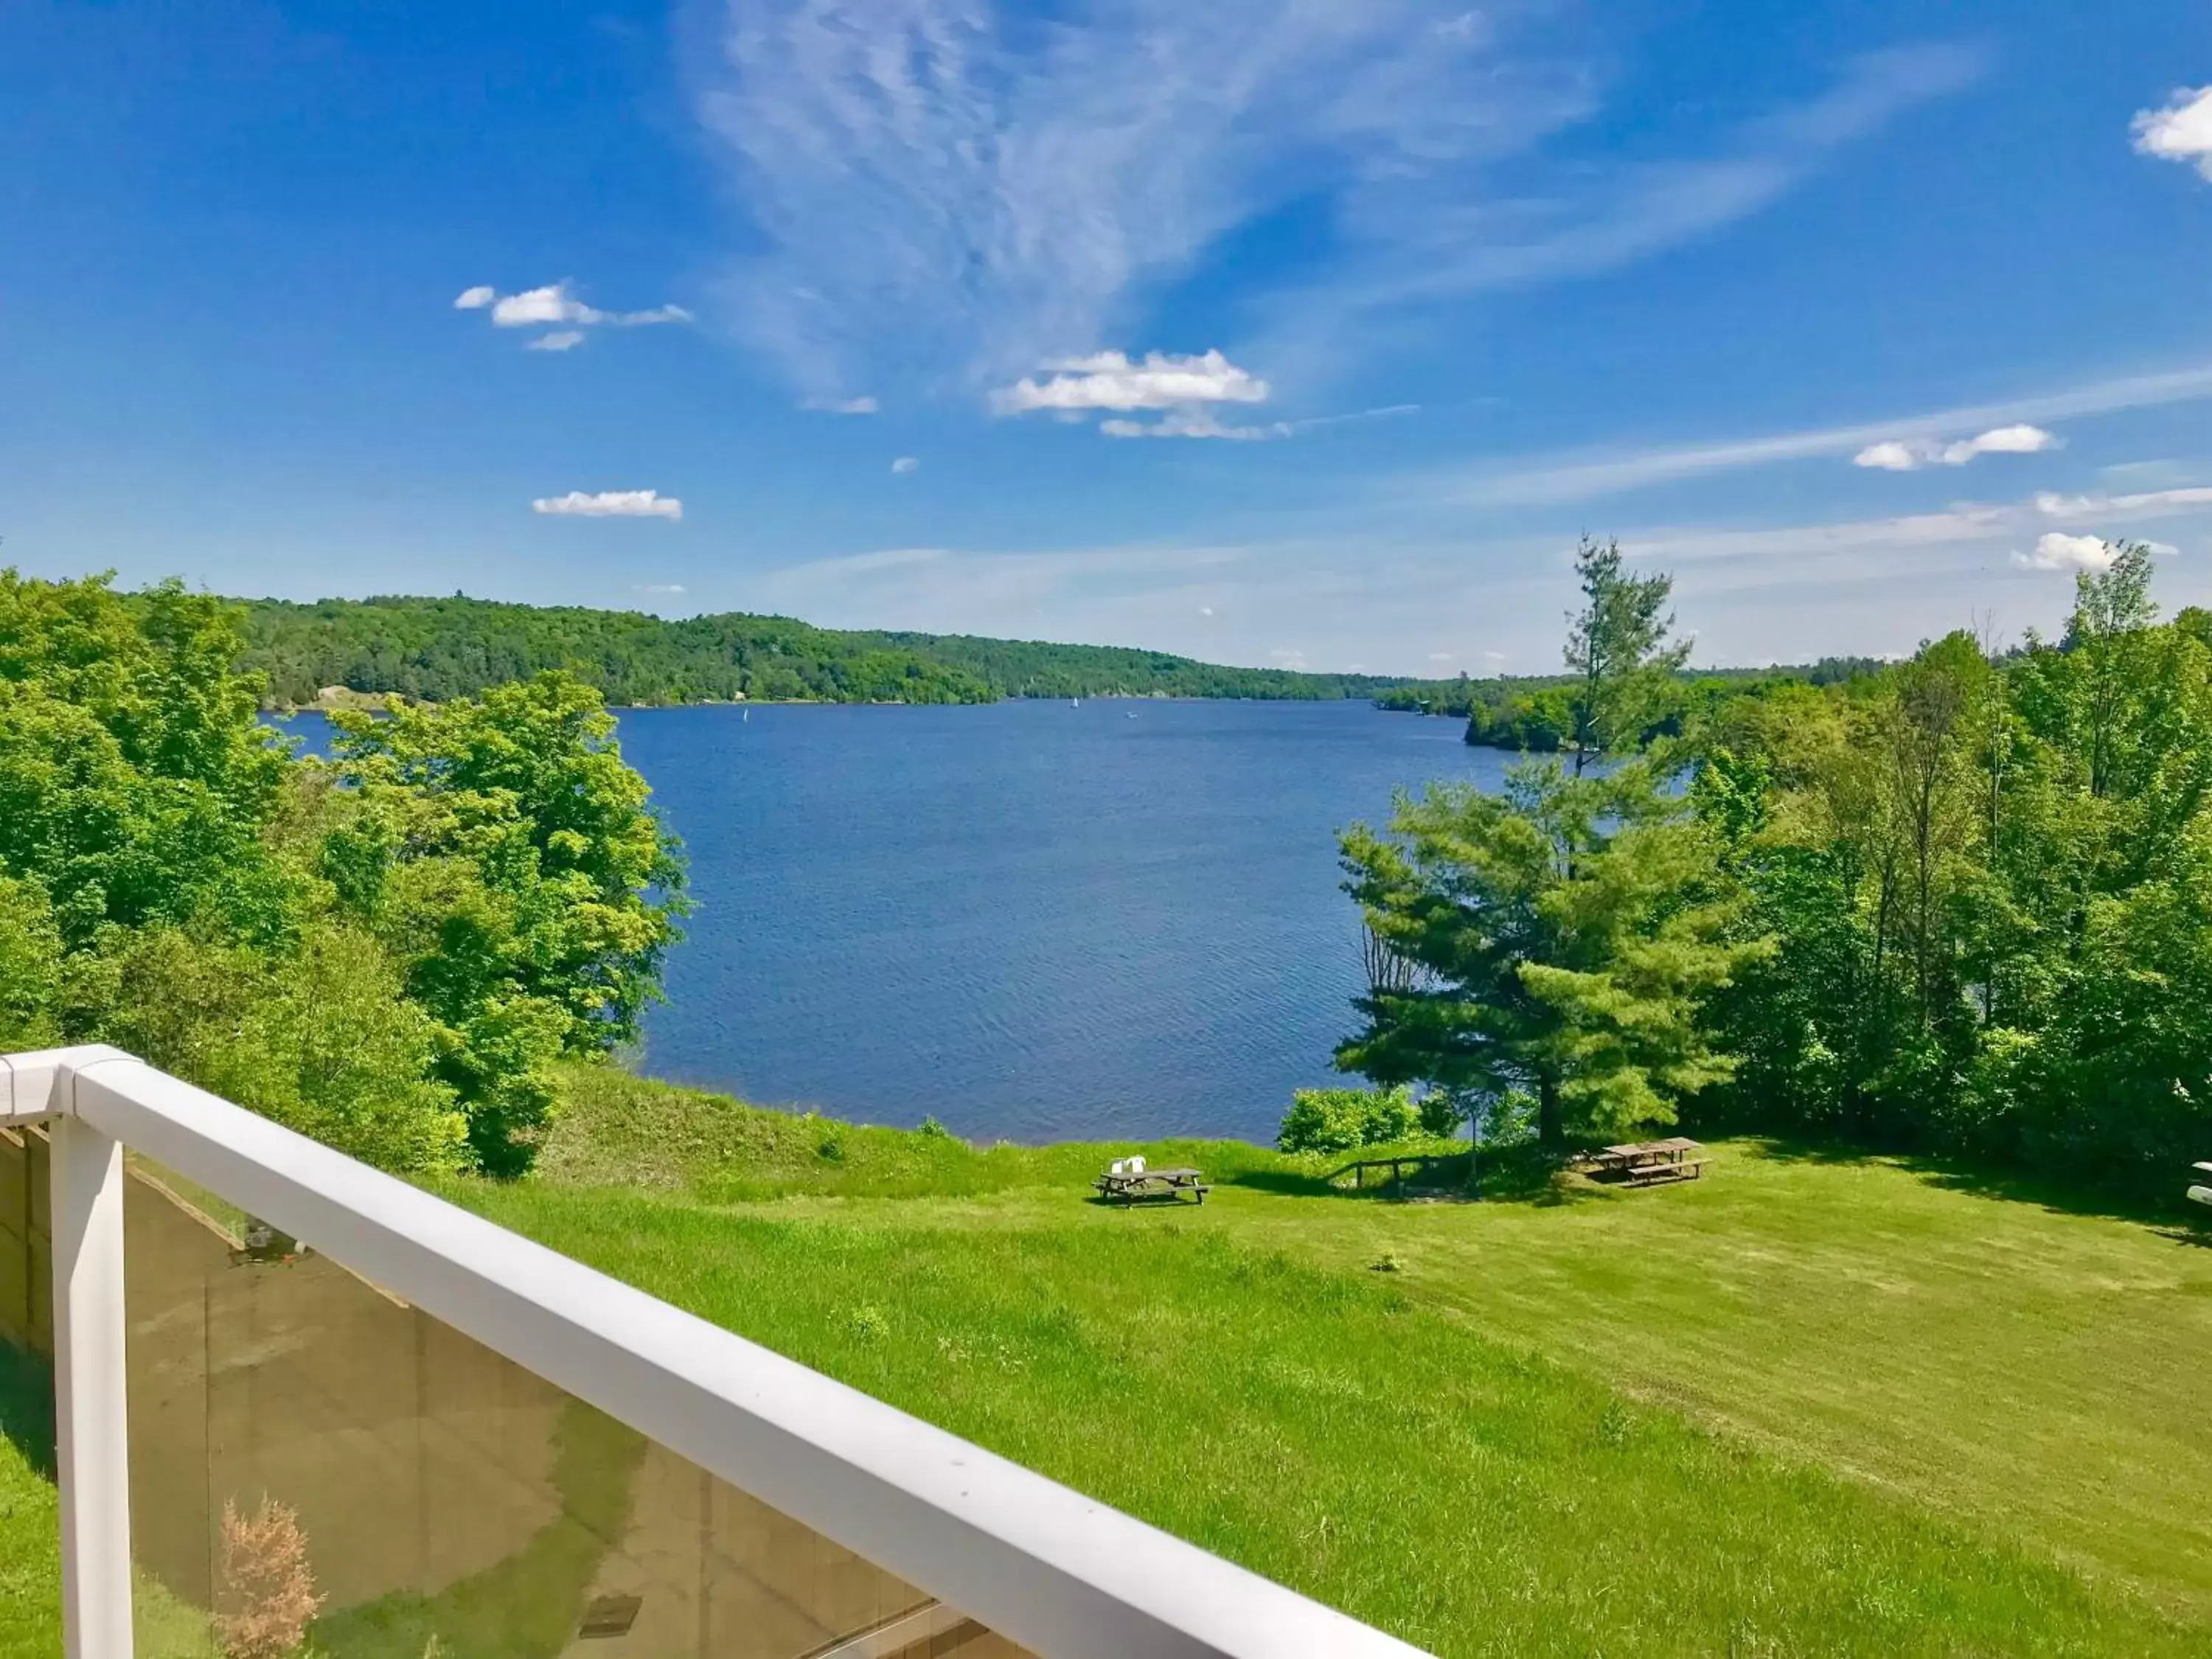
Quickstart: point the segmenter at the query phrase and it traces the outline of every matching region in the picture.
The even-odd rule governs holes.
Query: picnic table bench
[[[1588,1172],[1599,1178],[1608,1178],[1620,1184],[1640,1187],[1698,1178],[1705,1162],[1699,1142],[1678,1137],[1650,1143],[1635,1143],[1607,1146],[1588,1156]]]
[[[2202,1204],[2212,1205],[2212,1162],[2198,1162],[2191,1167],[2206,1179],[2203,1182],[2191,1185],[2187,1191],[2187,1197]]]
[[[1413,1182],[1433,1176],[1465,1184],[1471,1176],[1469,1152],[1445,1154],[1409,1154],[1398,1157],[1359,1160],[1332,1172],[1328,1178],[1333,1182],[1347,1172],[1352,1174],[1355,1190],[1364,1190],[1366,1174],[1370,1171],[1378,1172],[1378,1184],[1386,1188],[1395,1186],[1402,1193],[1412,1188]]]
[[[1126,1206],[1146,1198],[1177,1201],[1187,1192],[1201,1206],[1211,1188],[1196,1169],[1178,1168],[1103,1173],[1092,1183],[1103,1199],[1119,1200]]]

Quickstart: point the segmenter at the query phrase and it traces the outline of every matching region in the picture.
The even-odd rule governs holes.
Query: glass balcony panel
[[[33,1308],[39,1304],[33,1285],[34,1268],[31,1242],[31,1213],[29,1201],[29,1156],[23,1132],[0,1129],[0,1339],[19,1348],[33,1348]]]
[[[224,1653],[277,1656],[302,1636],[319,1659],[1016,1659],[1021,1650],[955,1611],[314,1252],[269,1233],[151,1165],[134,1159],[126,1198],[132,1526],[143,1659],[206,1659]]]

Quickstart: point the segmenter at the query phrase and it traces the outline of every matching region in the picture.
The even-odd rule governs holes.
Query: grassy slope
[[[1204,1211],[1123,1215],[1081,1201],[1097,1148],[994,1149],[764,1114],[652,1085],[594,1080],[547,1152],[547,1182],[468,1197],[513,1224],[905,1407],[1443,1651],[2212,1651],[2212,1532],[2192,1482],[2212,1449],[2199,1384],[2212,1318],[2212,1261],[2189,1234],[1960,1192],[1891,1162],[1825,1164],[1733,1145],[1704,1184],[1552,1203],[1399,1206],[1320,1194],[1312,1164],[1231,1146],[1164,1152],[1202,1163],[1220,1185]],[[1194,1448],[1202,1479],[1127,1454],[1158,1445]]]
[[[2212,1449],[2197,1386],[2212,1323],[2212,1261],[2186,1233],[1963,1193],[1891,1163],[1823,1164],[1731,1145],[1709,1182],[1672,1190],[1541,1201],[1403,1206],[1328,1194],[1316,1164],[1230,1145],[1180,1149],[1219,1183],[1205,1209],[1125,1213],[1082,1201],[1101,1148],[969,1149],[957,1141],[764,1113],[667,1087],[581,1072],[535,1182],[458,1188],[462,1201],[878,1395],[1443,1653],[2212,1653],[2212,1539],[2191,1481]],[[10,1443],[0,1447],[0,1659],[51,1650],[51,1489]]]

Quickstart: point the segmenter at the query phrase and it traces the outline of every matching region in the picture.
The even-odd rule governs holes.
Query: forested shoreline
[[[1467,744],[1546,754],[1572,746],[1576,681],[1566,674],[1460,678],[1455,681],[1410,683],[1376,693],[1374,702],[1382,709],[1464,720]],[[1675,669],[1677,690],[1663,701],[1645,740],[1676,735],[1711,714],[1729,700],[1791,684],[1825,685],[1881,671],[1884,662],[1868,657],[1832,657],[1808,665],[1777,665],[1764,668]]]
[[[271,599],[241,601],[245,632],[240,668],[264,678],[264,701],[271,708],[307,706],[328,686],[436,703],[552,670],[572,675],[617,706],[767,701],[964,704],[1030,696],[1164,696],[1315,701],[1366,697],[1405,682],[1385,677],[1317,674],[1219,665],[1154,651],[916,633],[823,629],[790,618],[732,613],[668,620],[641,612],[508,604],[456,598],[385,597],[300,603]]]
[[[555,670],[574,676],[617,708],[749,702],[976,705],[1010,698],[1155,696],[1291,701],[1368,700],[1381,709],[1465,719],[1469,744],[1543,753],[1566,741],[1569,685],[1556,674],[1427,679],[1223,665],[1157,651],[898,630],[836,630],[778,617],[730,612],[669,620],[643,612],[486,601],[453,598],[390,596],[313,601],[238,600],[245,629],[240,668],[262,677],[264,709],[356,706],[387,696],[434,704]],[[1872,659],[1837,659],[1804,666],[1683,671],[1685,690],[1666,727],[1679,732],[1686,716],[1771,684],[1797,681],[1820,684],[1879,668]]]

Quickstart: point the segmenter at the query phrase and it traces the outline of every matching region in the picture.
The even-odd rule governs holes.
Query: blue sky
[[[1711,663],[1901,650],[1952,627],[2048,630],[2114,537],[2160,544],[2166,604],[2212,603],[2212,11],[2195,3],[2084,6],[2076,0],[720,0],[580,5],[14,0],[0,25],[0,556],[42,574],[102,568],[286,597],[416,591],[681,611],[773,609],[817,621],[1150,645],[1222,660],[1431,673],[1553,667],[1576,534],[1618,535],[1636,560],[1676,573],[1679,617]]]

